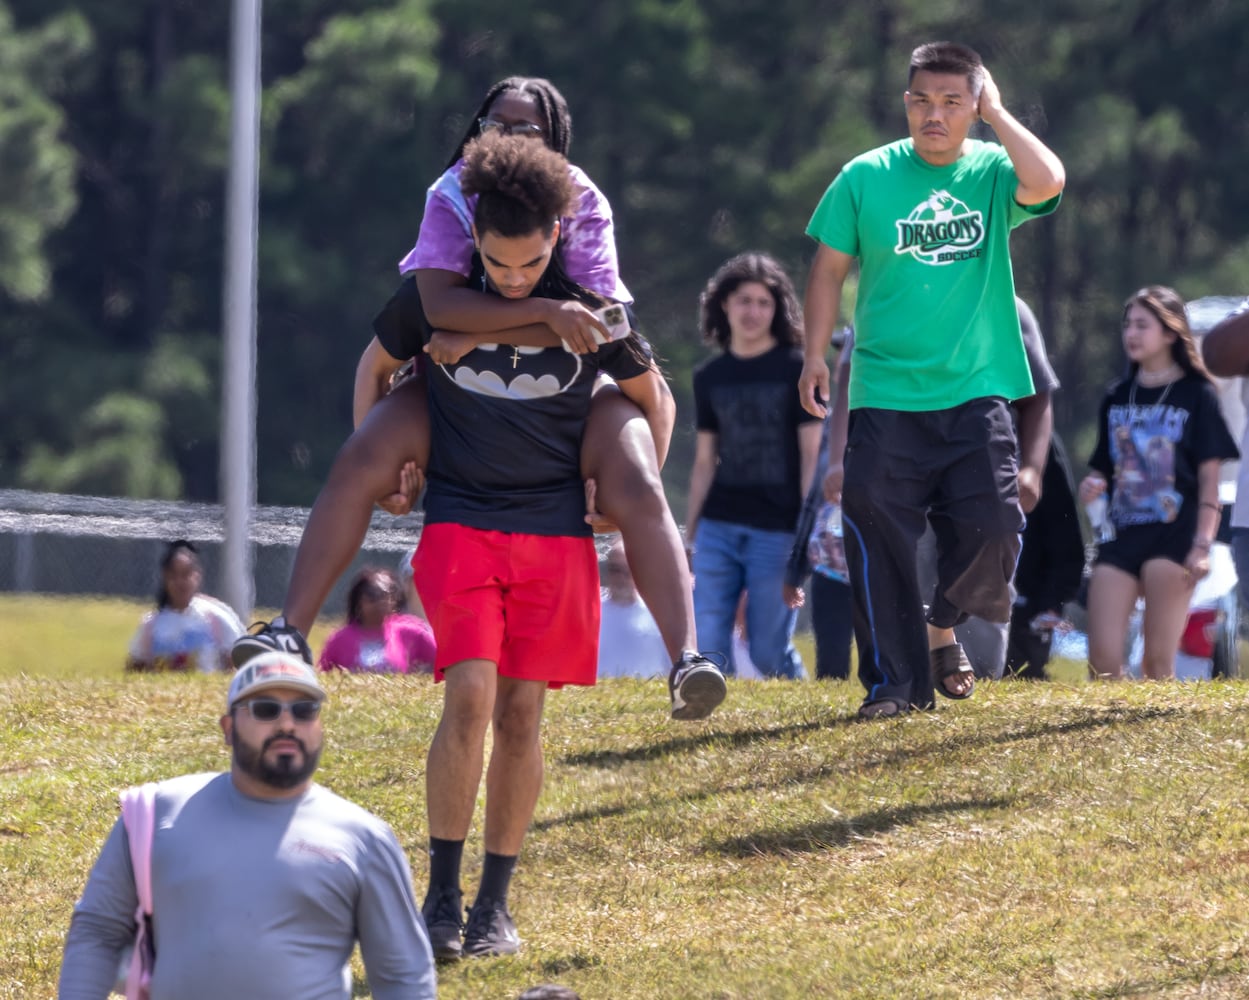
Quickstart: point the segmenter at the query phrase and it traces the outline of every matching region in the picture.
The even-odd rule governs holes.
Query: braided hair
[[[464,156],[467,145],[481,135],[479,120],[488,115],[497,98],[505,94],[512,94],[533,100],[545,120],[547,132],[546,139],[548,147],[565,158],[569,157],[572,135],[572,123],[567,104],[562,94],[550,81],[543,78],[512,76],[499,81],[490,88],[476,112],[472,116],[467,130],[459,142],[447,165],[448,169]]]

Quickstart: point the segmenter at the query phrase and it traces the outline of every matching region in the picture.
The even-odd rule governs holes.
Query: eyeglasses
[[[321,708],[321,702],[316,700],[302,700],[287,702],[269,698],[255,698],[241,703],[248,711],[253,720],[264,723],[273,722],[279,719],[284,709],[289,709],[293,719],[298,722],[308,722],[318,718]]]
[[[517,122],[509,123],[486,117],[478,119],[479,132],[483,135],[494,133],[539,138],[544,137],[545,132],[542,126],[528,122]]]

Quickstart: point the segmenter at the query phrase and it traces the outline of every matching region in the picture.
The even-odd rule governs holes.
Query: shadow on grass
[[[564,756],[560,762],[572,766],[585,766],[611,768],[630,763],[650,761],[663,758],[673,754],[691,751],[710,746],[721,746],[727,749],[823,730],[856,722],[855,716],[829,716],[804,722],[772,727],[732,731],[704,730],[693,736],[666,740],[625,750],[598,750]]]
[[[955,735],[944,731],[918,745],[862,755],[838,756],[835,762],[798,770],[786,777],[793,784],[817,784],[839,774],[861,774],[869,770],[891,770],[909,763],[948,756],[959,750],[975,750],[1042,739],[1094,729],[1158,720],[1182,714],[1178,708],[1141,707],[1118,706],[1078,708],[1073,718]],[[743,730],[731,733],[709,732],[688,739],[672,740],[624,751],[603,751],[565,756],[561,762],[576,766],[618,767],[628,763],[649,761],[711,745],[744,746],[852,723],[866,727],[892,725],[889,720],[862,722],[854,716],[832,716],[793,725]],[[577,811],[533,822],[533,829],[540,830],[652,810],[677,801],[692,803],[729,794],[755,792],[775,787],[775,777],[741,782],[726,782],[698,792],[676,791],[670,794],[648,796],[624,803]]]
[[[1134,997],[1207,997],[1213,1000],[1240,1000],[1249,995],[1249,977],[1245,973],[1246,959],[1239,952],[1229,958],[1202,963],[1195,969],[1170,975],[1160,975],[1148,978],[1123,978],[1111,984],[1083,987],[1072,986],[1069,996],[1097,1000]]]
[[[559,761],[566,765],[611,768],[630,763],[650,761],[711,746],[722,746],[729,749],[847,725],[890,725],[890,720],[863,721],[854,715],[830,715],[800,723],[741,730],[730,732],[709,730],[690,737],[666,740],[624,750],[607,749],[567,755]],[[1110,706],[1077,709],[1075,718],[1050,723],[966,734],[942,735],[940,748],[923,746],[910,750],[902,750],[878,759],[883,763],[925,755],[937,749],[943,752],[957,748],[973,748],[1032,739],[1130,722],[1149,721],[1181,714],[1178,708]]]
[[[982,799],[969,799],[883,809],[843,819],[807,824],[787,830],[776,830],[738,837],[708,845],[709,850],[735,857],[813,853],[844,846],[853,840],[863,839],[936,816],[973,810],[1017,808],[1020,804],[1017,798],[994,797]]]

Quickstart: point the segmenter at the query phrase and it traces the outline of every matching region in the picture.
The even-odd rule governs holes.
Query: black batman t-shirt
[[[425,503],[425,523],[455,523],[479,529],[553,536],[588,536],[593,532],[584,521],[585,501],[580,471],[580,449],[594,381],[600,370],[619,381],[642,375],[648,367],[621,341],[600,346],[596,353],[580,355],[562,349],[482,344],[451,365],[439,365],[426,360],[422,369],[428,381],[431,436]],[[373,328],[381,347],[398,360],[420,355],[432,332],[413,277],[405,280],[374,321]],[[481,283],[480,270],[475,269],[469,285]],[[534,294],[543,294],[542,282]]]

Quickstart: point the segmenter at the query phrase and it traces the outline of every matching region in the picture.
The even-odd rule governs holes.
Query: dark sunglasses
[[[253,720],[266,723],[278,720],[284,709],[289,709],[294,720],[298,722],[308,722],[318,718],[321,708],[321,702],[316,700],[302,700],[287,702],[271,698],[255,698],[241,703],[248,711]]]

